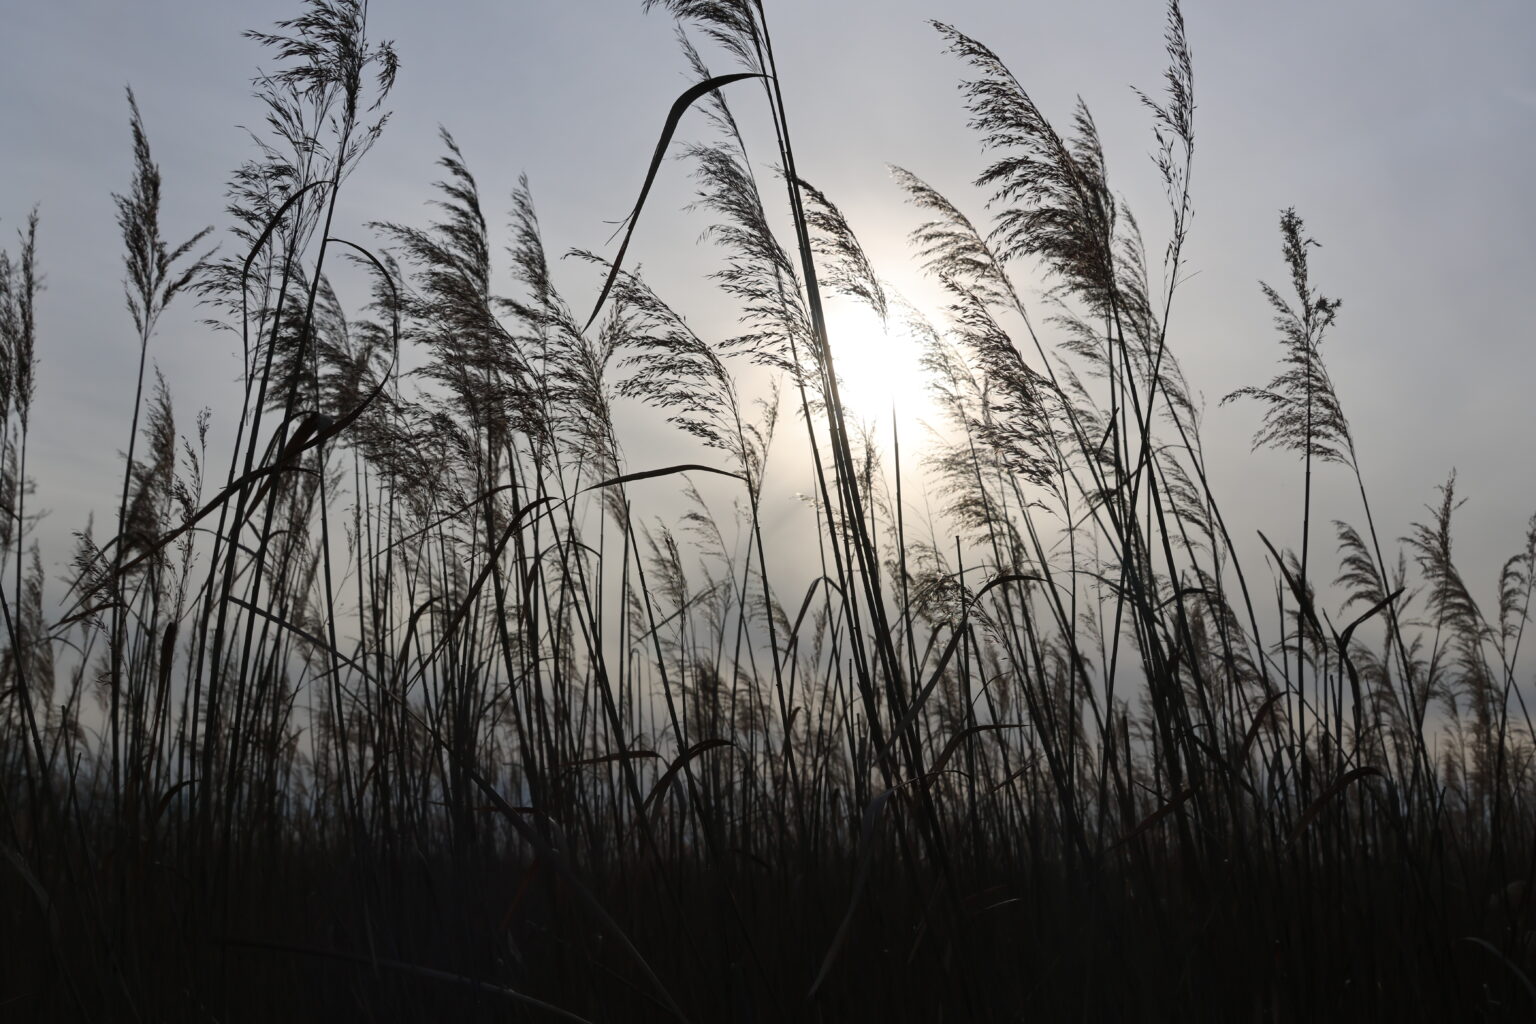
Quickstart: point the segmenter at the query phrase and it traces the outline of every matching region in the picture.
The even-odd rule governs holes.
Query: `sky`
[[[1184,6],[1196,72],[1195,222],[1170,341],[1208,407],[1204,425],[1216,495],[1231,522],[1296,546],[1300,468],[1292,457],[1248,451],[1259,410],[1217,404],[1226,392],[1270,378],[1279,349],[1257,281],[1284,282],[1277,213],[1293,205],[1322,247],[1311,254],[1314,282],[1344,304],[1324,352],[1352,427],[1383,537],[1405,535],[1453,467],[1467,504],[1457,515],[1458,561],[1479,596],[1491,603],[1497,566],[1516,549],[1536,503],[1535,410],[1536,342],[1526,310],[1536,275],[1536,5],[1526,0],[1292,0],[1267,3],[1191,0]],[[249,90],[265,54],[239,33],[297,13],[296,0],[57,0],[12,6],[0,42],[0,241],[14,251],[14,231],[35,203],[41,214],[40,378],[31,454],[45,565],[57,580],[88,513],[110,518],[131,405],[137,350],[121,296],[122,267],[110,193],[127,189],[131,167],[125,85],[134,88],[165,183],[164,225],[175,240],[209,224],[224,230],[222,186],[229,171],[253,152],[246,132],[262,115]],[[886,168],[897,163],[940,187],[980,221],[986,197],[968,184],[985,164],[956,88],[963,70],[926,21],[937,16],[994,48],[1050,117],[1065,121],[1078,94],[1093,110],[1106,145],[1111,181],[1137,212],[1154,254],[1167,234],[1149,122],[1130,87],[1159,88],[1164,10],[1157,0],[1094,0],[1052,5],[996,0],[769,0],[768,11],[802,175],[842,206],[884,278],[920,303],[933,296],[904,240],[922,217],[903,201]],[[613,223],[630,208],[668,106],[689,83],[669,16],[633,0],[372,0],[371,35],[394,40],[403,62],[385,135],[343,191],[337,234],[371,244],[370,220],[426,224],[441,125],[456,135],[494,213],[526,172],[552,254],[576,247],[611,253]],[[631,251],[659,292],[705,323],[729,328],[705,278],[719,257],[697,241],[707,221],[682,209],[692,197],[686,166],[666,164]],[[235,341],[200,324],[208,312],[184,301],[166,317],[150,353],[169,381],[184,426],[201,405],[214,407],[213,452],[233,420]],[[845,375],[906,389],[913,354],[891,339],[851,337]],[[1342,471],[1320,478],[1315,519],[1362,519]],[[579,309],[596,294],[591,270],[565,262],[557,279]],[[808,513],[786,506],[768,515],[776,531],[806,530]],[[680,138],[703,139],[708,127],[698,115],[685,121]],[[733,99],[750,126],[756,93]],[[632,445],[632,468],[647,468],[645,444]],[[636,427],[642,443],[664,429],[654,422]]]

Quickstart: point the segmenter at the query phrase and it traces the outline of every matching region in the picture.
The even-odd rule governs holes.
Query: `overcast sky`
[[[1269,379],[1278,349],[1257,280],[1285,281],[1276,225],[1280,208],[1294,205],[1323,247],[1312,255],[1317,286],[1345,304],[1324,351],[1356,437],[1384,537],[1402,535],[1452,467],[1469,502],[1459,515],[1458,558],[1485,601],[1497,566],[1515,548],[1536,501],[1533,388],[1536,350],[1527,307],[1536,281],[1536,5],[1527,0],[1290,0],[1266,3],[1190,0],[1185,8],[1194,55],[1197,105],[1191,276],[1173,316],[1173,343],[1193,384],[1210,401],[1205,431],[1227,520],[1295,545],[1298,464],[1279,455],[1247,455],[1258,409],[1215,405],[1228,390]],[[208,223],[224,229],[221,192],[228,171],[252,153],[243,128],[262,116],[248,93],[264,53],[238,34],[297,12],[294,0],[55,0],[11,5],[0,41],[0,225],[6,249],[33,203],[41,209],[40,380],[31,454],[40,505],[54,510],[41,531],[45,562],[56,576],[89,509],[109,517],[131,405],[136,350],[121,299],[121,258],[109,193],[127,189],[131,159],[123,86],[134,87],[165,179],[167,233],[177,239]],[[1163,10],[1158,0],[1095,0],[1050,4],[989,0],[768,0],[801,173],[842,205],[884,276],[921,297],[924,291],[903,239],[918,220],[885,171],[899,163],[949,192],[980,220],[983,198],[967,185],[984,163],[954,87],[963,72],[925,20],[939,17],[997,50],[1048,114],[1065,121],[1077,93],[1092,107],[1106,142],[1112,184],[1132,202],[1155,254],[1167,233],[1145,114],[1129,88],[1160,86]],[[395,40],[403,63],[386,135],[343,191],[338,234],[368,242],[367,220],[426,223],[440,123],[456,134],[495,214],[522,171],[529,175],[550,250],[609,249],[610,223],[628,211],[668,105],[688,83],[669,18],[632,0],[372,0],[371,34]],[[669,163],[632,249],[664,296],[705,316],[714,253],[695,244],[705,221],[680,211],[691,195],[684,166]],[[183,425],[205,403],[232,419],[233,339],[198,326],[202,311],[185,302],[167,318],[151,352],[171,383]],[[1361,518],[1347,490],[1325,483],[1316,518]],[[591,273],[567,264],[560,279],[579,308],[594,294]],[[681,136],[701,139],[706,123],[691,118]],[[756,93],[736,99],[750,120]]]

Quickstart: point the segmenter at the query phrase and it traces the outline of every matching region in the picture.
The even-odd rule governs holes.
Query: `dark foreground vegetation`
[[[493,291],[502,245],[460,151],[446,134],[433,224],[378,223],[367,239],[332,235],[333,205],[382,128],[395,52],[367,38],[362,0],[314,0],[268,35],[267,134],[228,185],[234,240],[162,238],[159,175],[135,107],[132,181],[117,200],[140,381],[111,520],[81,532],[65,601],[45,600],[27,452],[39,320],[35,217],[0,266],[4,654],[0,714],[0,1018],[19,1021],[560,1020],[618,1021],[1531,1019],[1534,740],[1516,665],[1536,570],[1536,522],[1498,581],[1496,614],[1478,603],[1451,560],[1452,479],[1407,538],[1378,537],[1344,405],[1322,359],[1339,306],[1312,281],[1304,223],[1287,211],[1267,298],[1278,330],[1276,377],[1230,397],[1262,407],[1258,444],[1294,452],[1296,529],[1243,566],[1207,475],[1199,419],[1167,331],[1190,223],[1193,74],[1178,4],[1169,6],[1166,82],[1144,97],[1168,204],[1152,247],[1110,188],[1093,120],[1081,106],[1057,129],[991,49],[942,24],[990,162],[980,173],[986,225],[904,169],[895,176],[927,218],[913,247],[949,302],[927,318],[884,288],[835,204],[800,178],[761,2],[658,0],[703,49],[683,48],[698,81],[668,118],[652,175],[678,126],[711,134],[684,149],[742,327],[732,339],[703,338],[632,270],[633,254],[583,255],[601,288],[572,306],[555,290],[527,185],[513,192],[508,239],[515,294]],[[948,428],[924,466],[873,448],[843,409],[823,309],[835,292],[918,335]],[[242,341],[245,403],[227,416],[233,450],[206,452],[206,414],[189,431],[151,367],[156,323],[169,304],[199,299]],[[771,550],[758,517],[775,446],[801,446],[816,527],[796,552]],[[618,406],[670,419],[697,447],[685,466],[627,456],[614,421]],[[1337,523],[1313,515],[1313,475],[1360,481],[1358,505]],[[731,105],[764,104],[773,134],[748,150]],[[671,492],[665,517],[637,512],[636,496]],[[373,286],[343,304],[326,273]],[[936,516],[919,522],[911,494],[926,487]],[[795,558],[821,568],[786,591]]]

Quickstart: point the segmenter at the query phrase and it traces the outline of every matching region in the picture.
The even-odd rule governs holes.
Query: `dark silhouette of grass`
[[[965,69],[961,95],[987,152],[985,222],[905,169],[895,179],[924,217],[912,247],[946,298],[927,314],[890,289],[834,200],[807,183],[797,160],[764,5],[756,0],[666,0],[696,82],[672,108],[613,257],[578,252],[603,282],[574,306],[556,288],[527,179],[513,190],[508,254],[516,293],[497,293],[498,240],[467,157],[446,130],[430,224],[376,222],[373,240],[332,236],[336,199],[384,126],[396,52],[370,39],[363,0],[306,0],[299,16],[252,37],[274,61],[256,87],[270,130],[228,185],[233,234],[220,257],[162,240],[159,171],[130,93],[133,179],[117,205],[139,369],[112,538],[81,531],[63,613],[51,619],[29,510],[26,454],[37,350],[38,218],[0,258],[0,648],[1,1008],[16,1020],[1527,1019],[1532,1011],[1535,747],[1517,660],[1536,576],[1536,522],[1498,579],[1498,615],[1486,616],[1452,557],[1454,477],[1390,561],[1375,528],[1354,440],[1319,344],[1341,308],[1318,294],[1301,217],[1281,214],[1282,255],[1296,298],[1263,285],[1281,337],[1282,368],[1269,386],[1234,392],[1265,407],[1256,442],[1302,456],[1298,554],[1270,541],[1268,574],[1243,566],[1207,471],[1199,418],[1168,330],[1192,220],[1194,67],[1178,2],[1169,5],[1163,92],[1145,96],[1170,225],[1157,283],[1136,221],[1112,189],[1094,118],[1080,103],[1061,132],[994,51],[946,24],[935,28]],[[825,304],[834,293],[912,331],[948,425],[922,470],[875,449],[844,404]],[[740,305],[739,335],[703,337],[628,259],[661,159],[695,108],[716,136],[682,148],[723,261],[713,283]],[[223,482],[206,481],[208,412],[184,438],[165,381],[145,378],[157,319],[192,289],[242,341],[244,395]],[[814,476],[815,550],[774,551],[760,519],[773,446],[804,442]],[[1336,521],[1340,563],[1331,587],[1317,585],[1312,474],[1352,472],[1367,529]],[[698,445],[695,461],[667,466],[625,449],[613,409],[622,399],[656,411]],[[731,102],[765,104],[775,174],[760,177]],[[785,559],[819,558],[819,575],[803,594],[780,591]],[[369,294],[343,297],[331,283],[338,258],[370,276]],[[660,487],[680,494],[671,522],[644,518],[636,503]],[[694,479],[734,489],[735,517],[716,518]],[[941,511],[910,522],[908,493],[927,484]],[[714,75],[690,37],[732,65]],[[802,442],[779,439],[784,405]]]

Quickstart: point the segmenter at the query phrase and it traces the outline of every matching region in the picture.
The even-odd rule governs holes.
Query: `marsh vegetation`
[[[692,87],[677,100],[611,251],[581,253],[592,288],[562,295],[526,180],[496,210],[447,130],[428,218],[381,211],[367,238],[333,233],[335,205],[386,125],[396,50],[370,38],[363,0],[307,0],[293,19],[251,36],[268,57],[256,150],[228,179],[227,231],[169,234],[161,223],[162,177],[131,93],[132,173],[116,203],[137,384],[120,479],[102,483],[103,519],[80,529],[62,602],[47,599],[27,453],[39,350],[47,346],[35,215],[0,260],[0,851],[0,1007],[8,1020],[1064,1020],[1528,1019],[1536,1004],[1530,884],[1536,868],[1536,755],[1521,646],[1536,577],[1536,518],[1483,598],[1453,560],[1454,475],[1405,538],[1380,535],[1347,408],[1328,371],[1329,335],[1345,312],[1316,272],[1304,219],[1287,208],[1255,301],[1273,312],[1275,375],[1207,411],[1187,383],[1174,323],[1192,221],[1195,74],[1179,4],[1168,6],[1165,80],[1141,96],[1166,205],[1136,218],[1111,187],[1097,126],[1085,105],[1048,117],[996,50],[937,22],[984,153],[974,193],[945,196],[908,168],[893,177],[923,219],[907,253],[869,253],[796,147],[774,60],[771,5],[754,0],[652,0],[679,23]],[[860,303],[920,341],[938,432],[878,445],[844,403],[830,301]],[[659,295],[637,268],[652,181],[687,169],[720,264],[705,288],[732,300],[740,325],[729,337],[695,333],[687,295]],[[1207,414],[1258,426],[1253,445],[1293,454],[1294,527],[1245,559],[1253,529],[1223,517],[1201,440]],[[239,340],[242,404],[188,415],[153,369],[156,326],[166,309],[190,303]],[[760,512],[786,461],[806,494],[806,528],[791,550],[775,550]],[[672,423],[690,456],[663,465],[624,449],[617,408]],[[943,296],[931,309],[893,293],[878,266],[915,259]],[[1352,508],[1314,507],[1318,475],[1349,482]],[[211,419],[229,423],[230,450],[208,450]]]

